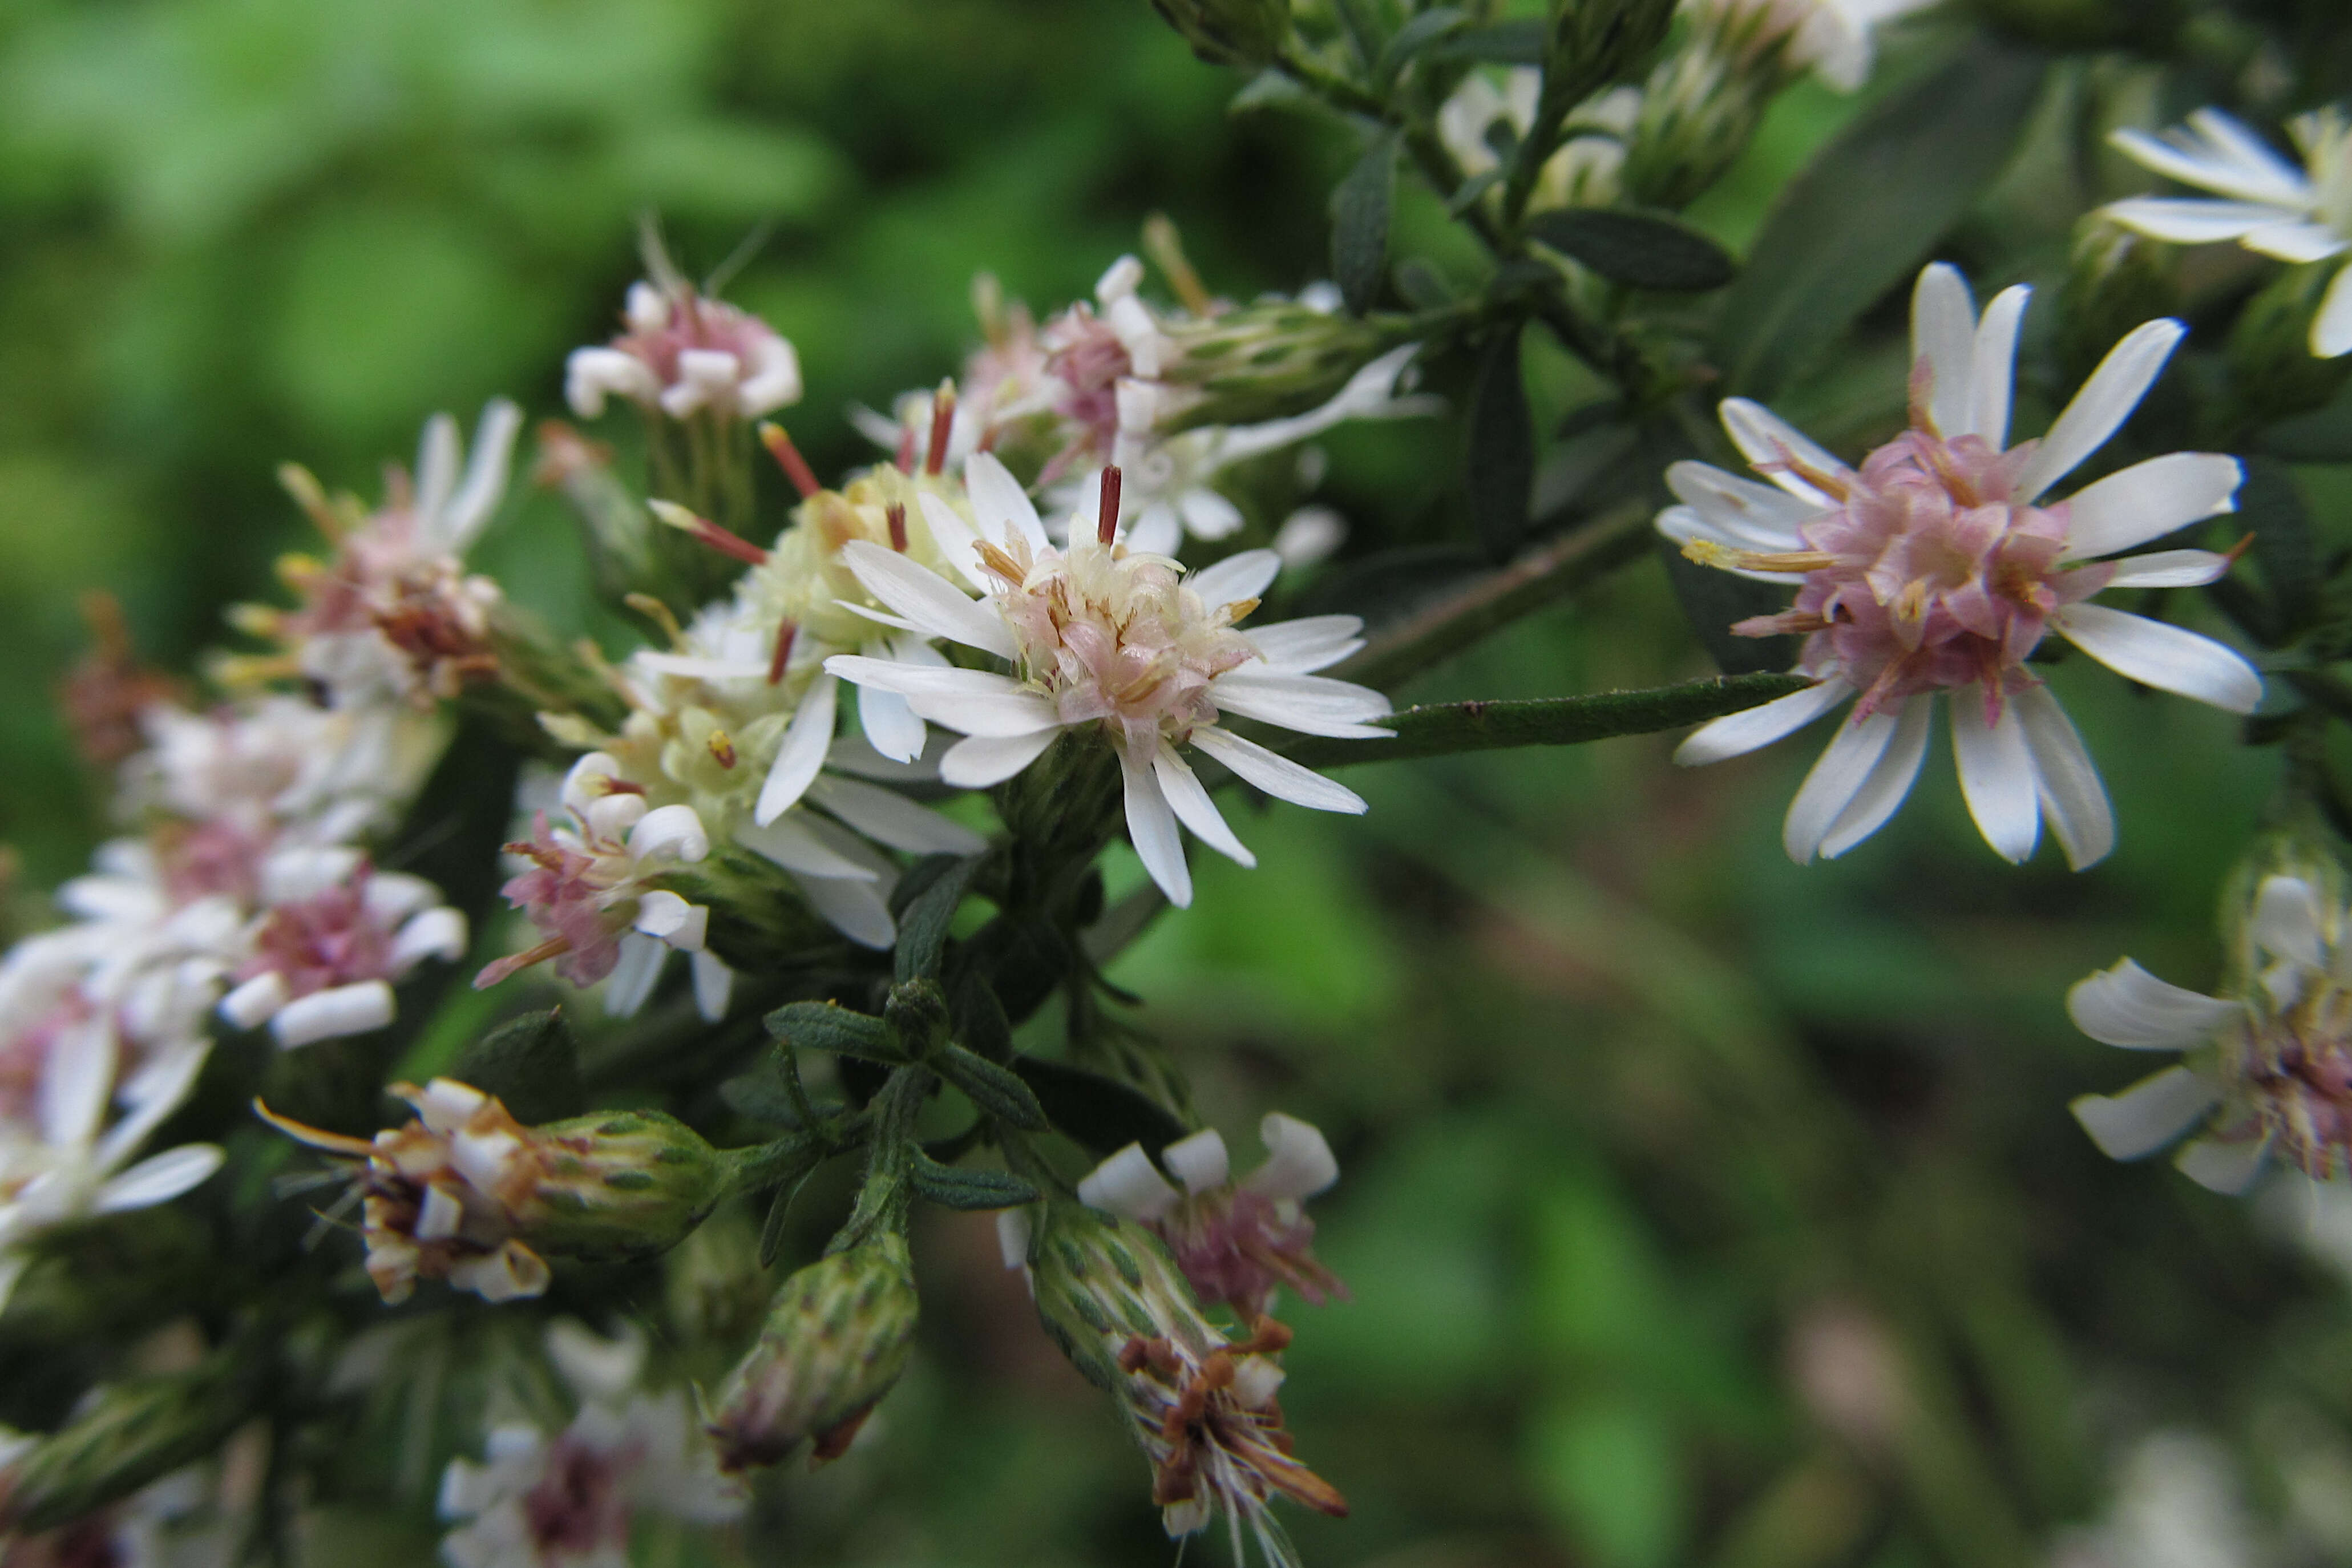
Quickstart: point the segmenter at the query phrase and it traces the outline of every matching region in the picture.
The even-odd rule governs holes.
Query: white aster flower
[[[1641,89],[1620,85],[1575,108],[1563,124],[1565,138],[1540,172],[1529,200],[1529,210],[1613,205],[1620,197],[1619,176],[1625,156],[1625,143],[1640,112]],[[1435,122],[1439,136],[1465,177],[1473,179],[1502,169],[1489,132],[1499,121],[1508,128],[1513,141],[1525,136],[1533,124],[1541,89],[1541,72],[1534,67],[1517,67],[1503,73],[1500,88],[1490,74],[1475,70],[1466,76],[1441,107]]]
[[[2092,865],[2113,847],[2113,816],[2094,766],[2061,707],[2024,662],[2050,629],[2128,679],[2243,714],[2261,700],[2262,678],[2242,657],[2216,642],[2170,625],[2084,601],[2108,587],[2194,586],[2221,577],[2230,558],[2188,548],[2101,561],[2233,507],[2241,466],[2224,454],[2177,453],[2139,462],[2056,502],[2042,498],[2124,423],[2186,330],[2171,320],[2145,323],[2114,348],[2042,439],[2008,444],[2012,357],[2028,289],[2005,289],[1978,319],[1961,274],[1938,263],[1923,271],[1914,300],[1913,426],[1851,469],[1758,404],[1733,398],[1720,408],[1725,429],[1769,486],[1691,461],[1669,468],[1667,482],[1683,503],[1661,513],[1657,525],[1695,560],[1799,589],[1792,609],[1738,625],[1739,635],[1805,634],[1799,671],[1816,682],[1807,689],[1703,726],[1675,752],[1678,763],[1702,764],[1758,749],[1857,699],[1790,809],[1783,843],[1799,863],[1842,854],[1878,830],[1906,797],[1925,754],[1936,698],[1948,693],[1960,782],[1972,816],[1994,850],[2014,862],[2032,854],[2044,816],[2074,867]]]
[[[566,398],[582,418],[601,417],[608,397],[620,396],[654,414],[682,421],[704,410],[724,419],[754,419],[799,401],[803,386],[793,345],[763,321],[733,306],[705,297],[671,270],[666,277],[632,285],[625,299],[625,331],[605,346],[578,348],[566,362]]]
[[[2218,198],[2132,197],[2109,205],[2101,215],[2146,236],[2180,245],[2235,240],[2247,248],[2291,263],[2312,263],[2337,257],[2352,247],[2352,121],[2336,108],[2305,114],[2292,121],[2290,132],[2305,163],[2302,169],[2284,159],[2246,125],[2210,107],[2192,113],[2187,124],[2153,136],[2135,129],[2117,130],[2111,137],[2113,144],[2143,165],[2177,182],[2216,193]],[[2315,356],[2331,359],[2352,352],[2352,267],[2336,272],[2312,322],[2309,348]]]
[[[1391,711],[1387,699],[1370,689],[1312,675],[1361,647],[1357,616],[1319,616],[1244,632],[1234,629],[1282,564],[1273,551],[1243,552],[1188,578],[1180,563],[1118,542],[1117,470],[1108,473],[1096,533],[1056,550],[1020,484],[989,454],[970,459],[965,477],[985,531],[950,548],[959,583],[880,547],[853,542],[844,552],[852,570],[908,630],[960,643],[1010,661],[1016,675],[842,655],[826,666],[845,679],[902,692],[920,717],[968,736],[941,757],[941,778],[961,787],[985,788],[1020,773],[1067,729],[1098,729],[1113,742],[1125,778],[1125,811],[1131,838],[1152,878],[1178,906],[1190,902],[1191,884],[1177,823],[1244,866],[1254,864],[1179,751],[1193,745],[1269,794],[1317,809],[1360,813],[1365,804],[1351,792],[1217,725],[1224,711],[1322,736],[1380,738],[1391,733],[1367,722]],[[929,495],[923,505],[938,537],[955,540],[963,520]]]
[[[2240,995],[2212,997],[2159,981],[2128,959],[2078,984],[2069,994],[2069,1012],[2078,1027],[2095,1039],[2126,1049],[2182,1052],[2189,1058],[2112,1096],[2087,1095],[2073,1102],[2074,1113],[2103,1151],[2119,1161],[2140,1158],[2173,1143],[2201,1123],[2206,1130],[2184,1147],[2175,1163],[2200,1184],[2231,1194],[2245,1190],[2273,1156],[2288,1161],[2315,1179],[2332,1179],[2352,1161],[2352,950],[2344,904],[2305,878],[2273,874],[2261,882],[2244,926],[2251,973]]]
[[[404,873],[376,871],[357,850],[298,848],[278,852],[263,864],[263,892],[268,907],[253,921],[246,936],[247,953],[235,973],[238,984],[218,1005],[222,1018],[240,1029],[268,1026],[279,1047],[290,1048],[383,1027],[395,1016],[394,986],[428,957],[452,963],[464,955],[469,937],[465,915],[443,903],[440,889],[425,879]]]

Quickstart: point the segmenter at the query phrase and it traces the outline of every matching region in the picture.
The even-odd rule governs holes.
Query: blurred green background
[[[1789,865],[1778,822],[1814,743],[1684,775],[1662,739],[1356,773],[1371,815],[1340,822],[1283,807],[1247,826],[1256,872],[1198,855],[1201,897],[1120,963],[1246,1165],[1256,1111],[1280,1106],[1329,1130],[1346,1174],[1316,1212],[1354,1303],[1299,1311],[1286,1399],[1304,1455],[1354,1500],[1350,1521],[1293,1521],[1310,1561],[1408,1568],[2001,1564],[2114,1553],[2084,1543],[2160,1434],[2205,1479],[2243,1554],[2162,1558],[2192,1564],[2352,1562],[2352,1320],[2305,1218],[2209,1196],[2162,1168],[2111,1167],[2073,1127],[2064,1101],[2129,1080],[2136,1066],[2070,1029],[2063,988],[2126,952],[2184,984],[2212,980],[2211,901],[2273,775],[2221,717],[2064,666],[2053,677],[2101,758],[2123,821],[2123,850],[2090,876],[2002,867],[1974,836],[1940,762],[1895,826],[1834,868]],[[633,218],[656,209],[691,272],[774,226],[729,292],[798,343],[811,388],[792,426],[822,472],[866,459],[841,411],[950,372],[971,343],[970,275],[986,268],[1042,311],[1081,294],[1153,210],[1169,212],[1221,292],[1295,288],[1322,270],[1325,194],[1352,150],[1328,129],[1224,109],[1236,81],[1193,60],[1136,0],[11,0],[0,7],[0,829],[37,889],[73,873],[107,822],[47,696],[81,644],[76,595],[117,592],[149,657],[184,670],[301,531],[270,475],[289,457],[367,495],[428,413],[507,393],[557,415],[564,351],[604,336],[636,266]],[[762,1494],[775,1563],[1165,1563],[1140,1460],[1040,1337],[982,1220],[934,1216],[918,1248],[929,1309],[928,1353],[857,1454]],[[1408,696],[1534,696],[1675,679],[1705,668],[1654,564],[1433,676]],[[1374,538],[1447,521],[1459,464],[1452,426],[1337,437],[1330,497]],[[476,561],[561,624],[582,624],[585,570],[560,509],[523,486]],[[1782,178],[1853,106],[1803,87],[1699,216],[1737,244]],[[409,1532],[321,1523],[347,1562],[426,1562],[434,1536],[422,1518]],[[1846,404],[1899,410],[1901,356],[1856,368]],[[1400,248],[1453,258],[1442,214],[1408,202]],[[2028,179],[2000,198],[2063,244]]]

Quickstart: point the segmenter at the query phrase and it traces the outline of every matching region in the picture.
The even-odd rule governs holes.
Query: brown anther
[[[723,730],[713,729],[706,742],[710,754],[722,769],[731,770],[737,765],[738,754],[731,740]]]
[[[1097,530],[1099,542],[1106,547],[1112,545],[1116,537],[1120,508],[1122,476],[1120,468],[1114,464],[1103,468],[1100,487]]]
[[[1190,1449],[1182,1449],[1155,1469],[1152,1494],[1153,1505],[1164,1508],[1173,1504],[1192,1500],[1198,1495],[1197,1470]]]
[[[1142,1336],[1130,1336],[1118,1352],[1117,1363],[1121,1371],[1129,1375],[1139,1373],[1151,1359],[1149,1342]]]
[[[1002,547],[986,541],[980,541],[977,547],[978,554],[984,569],[1010,584],[1019,584],[1024,575],[1020,566]]]
[[[757,426],[757,436],[803,500],[819,494],[822,488],[812,469],[785,430],[780,425],[763,421]]]
[[[1223,1349],[1211,1353],[1203,1362],[1193,1387],[1204,1393],[1218,1391],[1232,1386],[1235,1377],[1235,1364],[1234,1357]]]
[[[943,379],[933,397],[929,437],[923,469],[927,475],[937,476],[942,472],[948,452],[956,406],[957,394],[952,379]]]
[[[795,641],[797,630],[796,623],[787,619],[780,624],[767,677],[767,683],[772,686],[780,684],[783,679]]]
[[[1294,1337],[1293,1330],[1267,1314],[1257,1319],[1251,1335],[1246,1340],[1228,1345],[1227,1349],[1234,1355],[1255,1353],[1269,1354],[1277,1353],[1289,1346]]]
[[[904,503],[893,502],[886,507],[886,516],[891,547],[896,552],[904,553],[908,548],[907,510]]]

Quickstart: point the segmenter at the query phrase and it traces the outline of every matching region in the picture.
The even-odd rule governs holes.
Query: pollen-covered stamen
[[[1834,564],[1835,557],[1819,551],[1770,552],[1735,549],[1704,538],[1694,538],[1684,544],[1682,553],[1696,563],[1722,569],[1800,574],[1823,569]]]
[[[1122,476],[1120,468],[1116,465],[1108,465],[1102,471],[1098,507],[1097,535],[1099,542],[1106,547],[1111,546],[1115,541],[1120,509]]]
[[[892,502],[885,510],[891,547],[895,552],[905,554],[908,548],[907,509],[903,503]]]
[[[751,565],[762,565],[768,561],[768,551],[701,517],[680,504],[655,498],[646,503],[657,520],[688,534],[721,553]]]
[[[757,428],[759,438],[802,498],[806,500],[819,494],[822,487],[812,468],[784,429],[774,422],[762,422]]]
[[[786,671],[798,631],[797,624],[788,619],[780,623],[767,675],[767,682],[771,687],[781,683]]]
[[[731,770],[737,765],[738,754],[732,741],[723,730],[713,729],[708,737],[707,745],[710,754],[722,769]]]
[[[929,441],[924,466],[925,474],[935,477],[943,472],[956,411],[957,394],[952,379],[944,379],[933,397]]]

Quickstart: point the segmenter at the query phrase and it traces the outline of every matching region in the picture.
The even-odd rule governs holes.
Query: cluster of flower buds
[[[390,1091],[414,1107],[416,1119],[365,1140],[322,1131],[257,1110],[289,1136],[353,1163],[352,1183],[361,1203],[367,1271],[387,1303],[406,1300],[418,1279],[441,1279],[495,1302],[543,1294],[551,1279],[548,1257],[612,1261],[657,1255],[689,1235],[731,1187],[733,1165],[673,1117],[652,1111],[608,1111],[530,1128],[522,1124],[495,1098],[452,1079],[437,1079],[422,1089],[402,1083]]]

